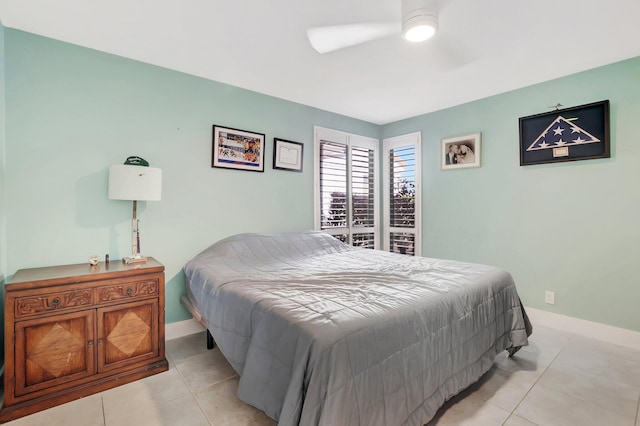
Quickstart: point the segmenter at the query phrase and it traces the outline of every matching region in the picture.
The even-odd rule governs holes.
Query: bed
[[[225,357],[240,376],[238,398],[263,411],[282,425],[422,425],[428,422],[444,402],[480,378],[492,365],[497,354],[507,349],[512,354],[527,343],[532,330],[509,272],[490,266],[403,255],[352,247],[323,232],[308,231],[277,234],[240,234],[217,242],[193,258],[184,267],[189,307],[204,323]]]

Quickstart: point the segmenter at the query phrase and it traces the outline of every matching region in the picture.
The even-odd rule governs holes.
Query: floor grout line
[[[559,346],[554,338],[546,345],[541,344],[547,340],[545,338],[539,346],[539,350],[534,349],[532,353],[539,354],[533,358],[527,356],[527,361],[536,362],[539,373],[537,376],[528,376],[527,384],[531,383],[530,387],[518,386],[518,393],[523,392],[523,396],[517,400],[514,406],[511,410],[507,410],[477,395],[471,393],[463,399],[470,399],[469,403],[472,407],[476,405],[476,397],[478,402],[487,403],[508,413],[505,419],[501,421],[493,415],[490,425],[506,425],[516,423],[524,423],[538,426],[545,424],[543,418],[537,416],[539,408],[535,403],[540,395],[540,391],[545,391],[545,393],[550,389],[554,389],[553,384],[559,379],[553,374],[565,372],[566,369],[570,369],[572,364],[570,356],[574,356],[575,348],[570,342],[565,342]],[[172,369],[174,368],[178,371],[171,374],[171,380],[167,381],[161,380],[162,386],[172,386],[177,385],[186,387],[187,392],[180,391],[181,395],[186,399],[190,396],[196,402],[195,406],[189,401],[190,408],[184,412],[190,415],[196,416],[201,423],[212,426],[220,423],[220,418],[209,418],[217,416],[220,412],[217,407],[215,410],[208,406],[206,402],[211,396],[212,389],[225,383],[231,386],[228,382],[237,379],[239,375],[235,374],[209,384],[200,390],[189,388],[188,381],[185,377],[192,377],[192,373],[199,370],[192,370],[193,364],[183,365],[183,371],[178,367],[172,354],[167,351],[167,357],[171,362]],[[96,413],[97,402],[92,401],[91,408],[93,422],[106,426],[113,425],[114,423],[123,424],[119,417],[119,413],[123,413],[122,408],[115,405],[108,391],[104,391],[97,394],[100,398],[101,413]],[[206,354],[213,355],[217,358],[219,354],[212,354],[213,351],[205,349],[205,341],[185,341],[185,345],[174,346],[174,356],[180,357],[180,364],[193,358]],[[623,394],[625,401],[625,411],[624,420],[631,426],[640,426],[640,394],[636,395],[636,410],[632,414],[633,406],[633,400],[631,395],[629,394],[630,388],[624,388],[628,391]],[[26,421],[20,422],[20,418],[16,424],[38,424],[40,418],[49,418],[52,416],[38,417],[36,412],[33,418],[33,423]],[[225,391],[223,395],[215,390],[213,390],[215,398],[226,398],[235,400],[231,394]],[[110,424],[106,419],[106,411],[107,405],[110,409]],[[516,411],[521,407],[527,408],[522,412],[525,414],[516,414]],[[449,418],[443,417],[440,424],[448,424]],[[160,407],[166,401],[155,401],[156,407]],[[537,419],[537,421],[533,421],[527,418],[527,413]],[[547,380],[544,385],[540,385],[541,380],[544,376]],[[528,397],[533,406],[528,403],[525,407],[524,402]],[[471,414],[464,419],[472,420],[475,414]],[[572,403],[568,401],[567,406],[568,411],[572,408]],[[640,390],[640,386],[636,385],[632,387],[634,388],[636,392]],[[71,418],[76,414],[65,414],[66,418]],[[536,393],[532,392],[536,386],[541,386]],[[223,404],[219,408],[225,411],[227,406]],[[98,414],[98,419],[102,419],[100,423],[95,418],[95,414]],[[522,368],[527,368],[530,364],[523,364]],[[583,372],[581,370],[580,374],[591,374],[587,371]],[[565,392],[566,388],[563,388],[559,391]],[[586,401],[591,400],[589,397],[583,400]],[[609,354],[613,357],[616,352]],[[271,423],[258,423],[261,424],[267,424],[271,425]],[[511,371],[505,373],[514,374]],[[253,413],[253,409],[247,412]],[[594,347],[594,352],[598,349]],[[514,403],[512,399],[510,405]],[[209,411],[208,415],[205,408]],[[601,377],[596,374],[595,377]],[[173,394],[162,397],[167,397]],[[235,417],[236,420],[240,417]],[[577,351],[578,354],[582,352]]]
[[[532,423],[537,424],[532,421],[524,417],[515,414],[516,411],[535,387],[541,379],[551,366],[556,360],[560,354],[564,349],[564,344],[562,347],[545,368],[538,378],[535,381],[529,390],[525,394],[512,411],[510,416],[512,415],[516,415]]]
[[[106,417],[106,413],[105,409],[104,402],[103,392],[100,392],[101,403],[102,409],[103,425],[107,426]]]
[[[194,400],[200,411],[209,424],[213,426],[214,424],[212,419],[210,419],[200,402],[196,395],[197,393],[214,386],[219,383],[229,380],[237,376],[236,374],[226,379],[217,382],[205,388],[198,391],[191,389],[177,364],[179,364],[172,358],[174,365],[174,367],[177,371],[180,378],[189,392],[191,396]],[[203,345],[206,349],[204,352],[196,353],[180,361],[184,361],[193,357],[208,353],[216,349],[215,347],[211,349],[206,348],[206,341],[204,341]]]

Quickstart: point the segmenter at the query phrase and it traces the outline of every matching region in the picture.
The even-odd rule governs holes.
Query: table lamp
[[[132,234],[131,255],[123,258],[123,262],[130,264],[139,262],[146,263],[146,258],[140,255],[140,223],[137,217],[137,201],[157,201],[161,200],[161,184],[162,170],[158,168],[149,167],[147,162],[139,157],[129,157],[125,163],[121,165],[112,165],[109,169],[109,180],[108,195],[109,199],[118,200],[126,200],[133,201]]]

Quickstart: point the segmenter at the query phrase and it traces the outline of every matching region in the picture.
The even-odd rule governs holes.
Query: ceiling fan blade
[[[461,67],[477,60],[478,56],[477,53],[473,52],[467,44],[456,38],[444,36],[439,38],[438,40],[434,40],[433,53],[437,58],[436,61],[436,68],[442,71],[446,71]]]
[[[370,23],[365,23],[318,27],[311,28],[307,30],[307,36],[313,48],[321,54],[353,46],[381,38],[400,33],[401,27],[399,22],[372,22]]]

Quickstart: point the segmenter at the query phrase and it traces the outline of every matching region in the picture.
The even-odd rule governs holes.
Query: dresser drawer
[[[159,295],[159,281],[156,279],[150,279],[148,280],[134,281],[102,286],[96,288],[96,303],[100,304],[105,303],[135,298],[154,297]]]
[[[19,318],[41,313],[58,311],[76,307],[89,306],[93,305],[93,292],[89,289],[74,290],[41,295],[37,295],[15,298],[15,317]]]

